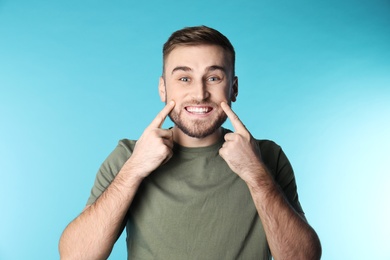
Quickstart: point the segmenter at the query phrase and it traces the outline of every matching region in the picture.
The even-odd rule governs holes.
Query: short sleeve
[[[297,187],[294,172],[292,166],[289,161],[287,157],[279,145],[271,141],[265,141],[259,141],[259,145],[264,162],[273,175],[274,179],[280,187],[291,206],[299,213],[304,213],[299,201],[298,196]]]
[[[132,154],[135,143],[136,142],[131,140],[125,139],[119,141],[118,145],[116,147],[101,165],[98,171],[95,179],[94,186],[92,187],[90,196],[87,202],[87,205],[90,205],[94,203],[107,188],[109,186],[124,164]]]

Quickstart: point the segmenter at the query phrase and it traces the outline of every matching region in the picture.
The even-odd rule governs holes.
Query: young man
[[[85,210],[69,224],[61,236],[59,248],[62,259],[107,259],[116,240],[126,225],[128,254],[128,259],[270,259],[272,255],[276,259],[319,259],[321,255],[321,245],[315,232],[307,223],[299,203],[293,171],[281,148],[271,141],[255,140],[230,107],[230,103],[235,101],[238,93],[238,80],[234,73],[235,55],[234,48],[225,36],[211,28],[202,26],[185,28],[172,34],[163,48],[164,69],[159,85],[160,99],[167,104],[146,129],[138,141],[123,140],[101,166]],[[167,115],[174,121],[174,128],[160,129]],[[235,131],[222,128],[222,123],[229,117]]]

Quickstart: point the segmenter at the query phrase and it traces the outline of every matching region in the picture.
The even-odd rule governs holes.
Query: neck
[[[203,138],[197,138],[191,137],[184,133],[178,128],[175,125],[172,130],[173,130],[173,140],[180,145],[186,147],[203,147],[212,145],[216,143],[220,138],[222,134],[222,129],[221,127],[213,133],[210,135]]]

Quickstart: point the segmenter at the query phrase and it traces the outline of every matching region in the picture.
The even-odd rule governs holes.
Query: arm
[[[296,212],[288,202],[283,193],[263,164],[260,164],[259,168],[251,170],[259,177],[252,180],[248,180],[247,183],[259,215],[263,224],[271,251],[275,259],[320,259],[321,253],[321,248],[319,240],[316,233],[309,225],[303,215]]]
[[[247,184],[265,231],[272,255],[276,260],[281,259],[320,259],[321,253],[321,247],[319,239],[315,232],[306,221],[304,217],[298,214],[290,205],[268,171],[262,160],[259,148],[252,136],[227,104],[223,103],[220,105],[230,119],[235,130],[235,133],[230,133],[225,135],[225,142],[220,150],[220,154],[228,164],[230,168],[242,178]]]
[[[174,102],[170,102],[164,108],[146,129],[136,144],[132,155],[126,162],[113,181],[97,200],[91,205],[86,207],[83,212],[66,227],[60,239],[59,248],[61,259],[106,259],[109,255],[115,242],[119,236],[123,229],[124,218],[142,180],[160,165],[170,159],[172,155],[173,140],[171,131],[160,128],[166,117],[174,106]]]

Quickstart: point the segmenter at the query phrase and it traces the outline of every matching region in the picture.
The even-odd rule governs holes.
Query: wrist
[[[263,163],[259,163],[258,165],[254,166],[250,172],[250,174],[246,174],[247,178],[243,180],[246,182],[246,183],[251,192],[265,191],[265,193],[268,189],[272,189],[275,184],[273,178]]]
[[[118,177],[120,177],[125,183],[129,183],[130,185],[139,184],[143,181],[143,179],[150,173],[147,173],[140,168],[128,161],[122,168],[118,174],[117,178]]]
[[[149,164],[145,164],[144,160],[131,156],[133,157],[130,157],[121,170],[122,171],[129,175],[134,176],[132,177],[143,179],[149,175],[153,170],[150,168]]]

